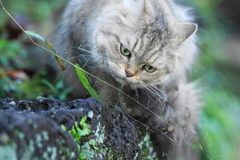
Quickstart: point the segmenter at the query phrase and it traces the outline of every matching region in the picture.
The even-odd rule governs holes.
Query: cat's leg
[[[172,104],[175,117],[173,123],[172,121],[173,129],[173,138],[174,142],[172,144],[172,148],[170,148],[169,153],[169,160],[192,160],[199,159],[199,155],[198,151],[194,151],[192,147],[196,143],[197,135],[198,112],[201,105],[199,98],[198,90],[196,90],[193,83],[185,83],[178,85],[177,89],[171,93],[170,102]]]
[[[157,105],[154,103],[148,107],[152,112],[145,111],[146,118],[144,123],[148,125],[153,131],[151,134],[151,139],[153,143],[156,152],[160,160],[195,160],[199,159],[199,155],[198,151],[194,151],[192,147],[196,142],[195,141],[197,137],[197,132],[198,110],[201,105],[199,102],[198,91],[194,89],[194,85],[190,83],[188,84],[184,83],[172,88],[172,89],[167,92],[168,99]]]

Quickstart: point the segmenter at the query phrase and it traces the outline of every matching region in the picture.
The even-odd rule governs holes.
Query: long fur
[[[57,52],[74,63],[78,63],[88,72],[98,77],[117,88],[118,90],[94,78],[90,77],[93,88],[96,89],[104,103],[111,105],[119,105],[125,113],[150,127],[153,131],[152,136],[153,142],[159,159],[184,160],[189,160],[198,159],[198,154],[190,147],[194,140],[194,136],[196,132],[198,116],[198,111],[201,105],[199,101],[199,97],[193,83],[189,83],[187,79],[187,73],[191,66],[197,51],[196,42],[196,35],[197,25],[192,23],[193,18],[189,13],[189,9],[181,6],[170,0],[70,0],[62,17],[60,25],[56,34],[56,44]],[[85,98],[89,96],[84,88],[78,80],[73,68],[70,67],[63,73],[67,84],[74,87],[73,96],[77,98]],[[119,49],[122,43],[131,53],[131,58],[122,55]],[[152,73],[146,72],[143,68],[144,65],[150,65],[157,69]],[[125,72],[129,69],[137,73],[132,77],[127,77]]]

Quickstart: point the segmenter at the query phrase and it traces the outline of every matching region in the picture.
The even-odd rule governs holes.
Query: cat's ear
[[[198,27],[197,24],[189,22],[180,22],[182,23],[178,23],[178,24],[175,29],[176,29],[175,31],[177,35],[179,43],[180,43],[186,40],[187,39],[196,32]]]
[[[155,1],[146,0],[144,4],[143,13],[151,16],[156,16],[155,13],[156,15],[155,11],[156,7],[155,9],[156,6]]]
[[[132,11],[133,11],[139,15],[147,14],[148,15],[155,16],[155,5],[154,1],[146,0],[123,0],[125,6]]]
[[[146,0],[123,0],[125,6],[130,10],[138,14],[141,14],[143,12],[144,6],[144,1]]]

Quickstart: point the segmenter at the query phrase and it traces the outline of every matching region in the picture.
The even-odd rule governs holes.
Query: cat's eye
[[[150,73],[154,73],[152,72],[156,71],[156,68],[153,67],[149,65],[145,65],[144,64],[143,69]]]
[[[128,57],[129,59],[131,57],[131,53],[126,47],[125,48],[123,44],[120,45],[120,50],[121,54]]]

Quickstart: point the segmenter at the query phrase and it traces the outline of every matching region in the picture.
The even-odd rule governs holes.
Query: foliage
[[[210,159],[215,160],[222,159],[220,160],[238,159],[240,155],[237,150],[240,145],[240,140],[238,134],[240,131],[240,126],[238,122],[238,115],[240,112],[240,103],[239,98],[240,92],[240,85],[237,85],[240,77],[239,71],[233,66],[227,62],[225,56],[228,55],[221,50],[221,44],[223,44],[226,37],[231,33],[225,31],[229,30],[229,26],[224,25],[218,18],[222,15],[217,14],[216,9],[217,5],[223,0],[210,0],[212,1],[204,0],[200,1],[196,0],[188,0],[188,2],[195,6],[202,23],[199,30],[199,34],[201,43],[199,60],[197,62],[194,66],[194,70],[192,74],[192,79],[200,79],[201,86],[204,86],[203,93],[204,110],[201,114],[200,133],[201,137],[202,157],[203,160],[208,160]],[[220,17],[223,19],[226,17]]]
[[[101,100],[98,95],[96,91],[92,88],[88,78],[87,77],[83,70],[79,69],[76,65],[75,68],[75,70],[77,74],[79,79],[84,87],[85,87],[92,97],[97,98],[100,102]]]
[[[18,99],[36,99],[37,97],[47,95],[48,98],[57,98],[63,101],[67,98],[67,94],[70,93],[71,89],[65,87],[62,80],[57,80],[53,83],[46,79],[48,72],[43,70],[38,72],[35,76],[30,79],[26,78],[25,80],[12,78],[7,75],[9,71],[13,71],[17,69],[21,70],[23,68],[29,65],[26,61],[27,57],[27,52],[17,41],[13,40],[8,40],[4,39],[0,39],[0,66],[2,66],[0,69],[0,86],[2,86],[0,89],[0,97],[4,97],[8,96],[17,98]]]
[[[0,21],[0,34],[1,32],[0,47],[0,85],[2,86],[0,89],[0,97],[13,97],[19,99],[29,99],[27,100],[35,99],[39,97],[46,96],[49,98],[57,98],[62,101],[66,99],[71,90],[70,88],[65,87],[62,80],[57,80],[51,81],[47,80],[48,75],[49,73],[45,70],[39,69],[39,72],[33,74],[36,74],[29,78],[24,68],[31,66],[33,62],[29,62],[28,58],[29,58],[32,51],[31,50],[27,51],[23,45],[19,41],[15,40],[7,40],[8,35],[4,28],[2,29],[6,24],[7,20],[7,15],[2,9],[0,13],[1,19],[6,21]],[[38,6],[36,10],[30,11],[32,7],[27,6],[34,2],[29,0],[29,3],[25,3],[19,2],[14,1],[14,3],[6,3],[5,8],[11,11],[13,9],[15,15],[26,13],[31,16],[26,16],[34,21],[34,18],[43,16],[45,18],[49,17],[50,14],[55,7],[59,7],[64,4],[65,1],[56,4],[56,1],[50,3],[47,1],[35,1],[34,4]],[[30,31],[26,31],[25,33],[41,40],[55,53],[55,51],[50,43],[42,37],[36,33]],[[64,69],[64,67],[59,59],[56,57],[57,60],[60,66]],[[24,74],[24,78],[17,76],[16,78],[15,72],[19,75]],[[46,12],[38,12],[41,7]],[[39,21],[43,21],[43,18],[38,20]]]
[[[24,99],[33,100],[37,98],[44,97],[53,98],[57,98],[62,101],[66,100],[67,96],[70,92],[72,88],[66,88],[62,80],[57,80],[57,81],[53,83],[46,79],[48,74],[47,71],[42,71],[33,77],[33,78],[25,80],[21,80],[19,79],[15,80],[8,77],[4,77],[0,78],[0,86],[2,86],[0,89],[0,97],[13,97],[17,99]]]
[[[208,91],[204,97],[204,101],[206,102],[206,106],[201,120],[201,125],[202,143],[203,147],[207,152],[203,155],[205,160],[210,158],[214,160],[221,159],[225,160],[234,159],[238,159],[239,155],[236,149],[238,148],[240,143],[240,139],[238,138],[239,134],[239,126],[236,122],[237,115],[234,114],[235,111],[239,112],[239,108],[240,104],[239,100],[231,93],[221,90],[216,89],[214,90]]]
[[[158,160],[156,153],[157,152],[154,152],[153,146],[151,141],[150,138],[150,134],[148,133],[147,132],[145,136],[142,136],[144,137],[140,140],[139,144],[140,150],[141,148],[142,155],[141,155],[143,159],[150,160]]]
[[[80,144],[83,137],[89,135],[91,132],[87,123],[85,123],[87,119],[88,118],[84,116],[79,123],[75,122],[75,123],[71,130],[67,131],[70,133],[77,144],[79,153],[79,160],[83,160],[87,158],[86,154],[85,153],[81,151],[81,147]],[[97,147],[95,147],[95,143],[94,140],[90,140],[89,143],[91,145],[95,148],[93,149],[97,149]],[[62,129],[66,131],[66,127],[64,126],[62,126]]]
[[[26,73],[22,69],[28,66],[29,64],[27,61],[27,52],[20,44],[20,43],[15,40],[8,40],[3,37],[0,41],[0,67],[1,65],[0,72],[0,97],[5,97],[10,96],[19,99],[26,99],[31,100],[35,99],[40,96],[46,96],[50,98],[57,98],[61,100],[65,100],[70,92],[72,89],[64,87],[62,80],[57,80],[53,83],[48,80],[47,79],[48,72],[43,70],[39,71],[35,76],[30,79],[27,77],[22,78],[24,79],[11,77],[12,74],[19,72],[18,74]]]
[[[34,0],[36,1],[28,0],[22,1],[10,0],[6,0],[8,1],[3,0],[3,2],[8,11],[12,13],[17,16],[19,14],[26,16],[26,18],[31,20],[33,22],[38,23],[44,21],[49,18],[52,18],[52,13],[53,11],[58,9],[64,5],[65,5],[68,0],[53,1],[45,0]],[[0,29],[3,28],[6,23],[8,18],[5,12],[0,12]]]
[[[17,41],[11,40],[6,40],[6,39],[2,37],[0,40],[0,54],[1,52],[0,59],[0,65],[3,66],[7,66],[12,67],[10,61],[8,60],[14,61],[15,68],[16,67],[23,67],[24,63],[22,63],[22,60],[25,60],[27,57],[27,51],[23,48],[22,47]]]
[[[96,98],[100,101],[101,101],[96,91],[92,88],[88,78],[87,77],[84,71],[78,66],[80,65],[74,65],[68,61],[64,59],[64,61],[65,61],[70,64],[74,66],[77,75],[80,81],[85,88],[89,92],[92,97]],[[56,52],[54,48],[50,43],[51,42],[47,41],[43,36],[42,37],[39,33],[31,31],[24,31],[27,35],[32,36],[40,40],[45,43],[46,46],[52,50],[50,51],[47,50],[50,54],[51,53],[55,55],[55,58],[62,70],[64,70],[66,69],[61,60],[63,58],[58,57]],[[41,48],[45,50],[46,49],[36,43],[29,37],[31,41]]]
[[[43,42],[44,42],[45,45],[50,49],[51,49],[51,53],[52,51],[54,55],[55,55],[57,54],[54,48],[51,44],[51,43],[38,33],[33,31],[24,31],[28,36],[32,36]],[[59,57],[55,56],[56,62],[57,61],[59,66],[60,66],[62,70],[65,70],[66,69],[61,60]],[[33,41],[31,37],[28,38],[36,45],[41,48],[45,50],[45,48],[44,48],[40,45],[39,45]]]

